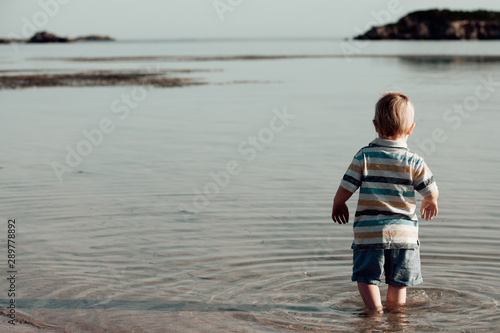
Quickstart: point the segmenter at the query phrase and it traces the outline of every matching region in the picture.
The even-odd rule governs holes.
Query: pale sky
[[[232,38],[260,37],[350,37],[357,34],[371,23],[382,23],[392,22],[411,11],[438,8],[460,9],[464,10],[483,9],[500,11],[500,0],[445,0],[441,1],[423,0],[362,0],[344,1],[322,0],[133,0],[0,0],[0,37],[30,37],[33,31],[46,30],[62,36],[73,37],[92,34],[105,34],[120,39]]]

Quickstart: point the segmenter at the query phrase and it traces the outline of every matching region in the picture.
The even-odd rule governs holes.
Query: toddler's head
[[[414,109],[413,104],[407,96],[399,92],[388,92],[383,95],[376,104],[375,111],[374,124],[379,135],[383,138],[395,138],[404,137],[410,134],[414,124]]]

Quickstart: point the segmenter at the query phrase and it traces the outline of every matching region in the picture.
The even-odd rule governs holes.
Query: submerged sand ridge
[[[211,72],[218,72],[222,70],[208,70],[199,69],[195,70],[164,70],[152,72],[136,70],[95,70],[82,72],[64,73],[39,73],[35,70],[5,70],[0,72],[0,89],[15,89],[39,87],[94,87],[117,86],[145,86],[161,88],[173,88],[211,84],[218,85],[243,84],[257,83],[261,84],[278,83],[274,81],[238,80],[223,82],[210,83],[199,78],[176,77],[172,76],[173,74],[186,73]],[[21,74],[28,72],[32,74]],[[7,75],[1,75],[3,73]]]
[[[167,88],[206,84],[207,83],[197,79],[176,77],[170,76],[173,73],[183,73],[202,72],[205,70],[180,70],[182,71],[167,70],[151,72],[144,71],[124,70],[120,71],[114,70],[102,70],[98,71],[90,71],[71,73],[50,73],[11,75],[0,76],[0,89],[11,89],[35,87],[50,87],[71,86],[75,87],[98,86],[142,85]]]

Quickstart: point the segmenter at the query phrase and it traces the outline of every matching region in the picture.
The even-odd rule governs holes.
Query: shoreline
[[[151,56],[111,57],[41,57],[29,58],[29,60],[57,61],[78,62],[145,62],[149,61],[176,62],[199,62],[222,61],[254,61],[258,60],[317,59],[356,58],[388,58],[413,59],[448,59],[452,60],[456,59],[474,62],[492,62],[500,61],[500,55],[457,55],[437,54],[433,55],[429,54],[421,55],[399,54],[351,54],[347,55],[341,54],[326,54],[324,55],[233,55],[225,56],[221,55],[215,56],[211,55],[203,56]]]

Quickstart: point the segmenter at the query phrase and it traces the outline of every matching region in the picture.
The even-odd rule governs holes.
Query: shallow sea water
[[[133,92],[134,87],[52,88],[0,91],[2,114],[0,181],[3,220],[16,219],[17,315],[47,331],[84,332],[289,332],[376,332],[495,331],[500,324],[499,294],[500,270],[499,148],[500,63],[438,57],[410,59],[396,56],[402,54],[496,54],[499,43],[373,43],[362,50],[362,58],[291,59],[250,61],[81,63],[40,59],[45,57],[266,54],[340,54],[338,41],[235,41],[94,44],[23,46],[15,56],[9,46],[0,46],[0,69],[144,69],[153,64],[161,68],[216,69],[223,71],[190,74],[207,81],[209,85],[170,89],[151,88],[123,120],[110,104]],[[440,187],[440,212],[436,220],[419,223],[424,284],[409,289],[408,305],[374,318],[366,315],[355,285],[350,281],[352,225],[335,225],[330,219],[331,201],[341,178],[356,151],[375,137],[370,118],[381,90],[399,89],[414,99],[417,127],[407,143],[424,156]],[[96,129],[103,118],[110,119],[115,127],[59,180],[51,163],[66,163],[68,148],[75,150],[87,139],[83,133]],[[494,82],[488,97],[466,107],[472,111],[452,114],[454,104],[473,103],[476,90],[486,79]],[[6,278],[0,284],[0,307],[8,305]],[[242,84],[216,84],[254,79],[261,82]],[[286,111],[290,116],[285,123],[275,118]],[[351,214],[355,210],[356,195],[349,203]],[[252,148],[252,137],[258,138],[258,148]],[[5,225],[2,243],[8,238]],[[439,140],[431,140],[437,130]]]

